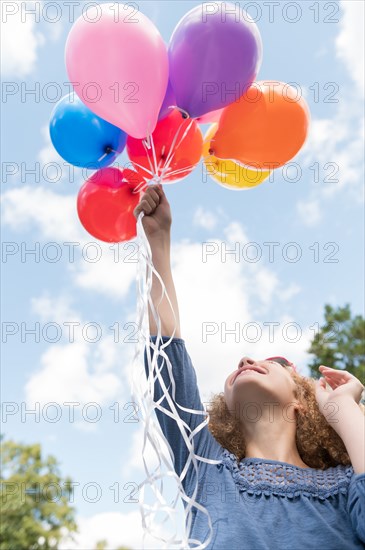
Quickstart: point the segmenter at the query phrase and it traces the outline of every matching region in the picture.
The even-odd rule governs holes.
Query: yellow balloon
[[[204,138],[203,149],[203,161],[207,171],[212,178],[223,186],[230,189],[239,190],[253,188],[260,184],[270,175],[270,171],[259,168],[248,167],[229,159],[220,159],[208,153],[211,147],[211,143],[219,125],[215,123],[210,126]]]

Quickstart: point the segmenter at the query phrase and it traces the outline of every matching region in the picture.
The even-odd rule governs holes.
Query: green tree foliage
[[[346,370],[354,375],[364,384],[365,382],[365,319],[360,315],[352,316],[349,304],[347,304],[343,307],[334,308],[327,304],[325,307],[325,320],[323,325],[313,339],[308,352],[315,356],[309,366],[311,374],[314,378],[319,378],[319,373],[318,368],[321,364],[334,368]]]
[[[2,519],[0,526],[0,550],[48,550],[57,548],[59,542],[66,536],[72,537],[72,533],[77,531],[77,526],[74,519],[74,508],[68,505],[72,494],[72,480],[68,477],[62,479],[57,461],[53,456],[42,457],[40,444],[26,445],[7,440],[1,442],[1,458],[2,466],[0,478],[1,512]]]

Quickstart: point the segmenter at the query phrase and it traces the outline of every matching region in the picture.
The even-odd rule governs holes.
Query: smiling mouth
[[[262,375],[267,374],[258,370],[249,368],[244,368],[246,369],[241,369],[235,376],[233,382],[234,383],[239,376],[243,375],[247,375],[248,373]]]

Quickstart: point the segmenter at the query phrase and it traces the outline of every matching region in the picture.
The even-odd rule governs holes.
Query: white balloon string
[[[185,115],[185,118],[190,118],[190,117],[189,113],[185,110],[181,108],[176,106],[176,109],[180,111],[181,113]]]
[[[142,169],[146,172],[151,176],[152,179],[154,175],[154,172],[153,172],[144,166],[139,164],[140,163],[135,162],[135,160],[133,160],[133,165],[134,165]]]
[[[144,181],[142,181],[136,185],[132,188],[132,194],[140,193],[141,191],[145,189],[146,185],[149,180],[148,178],[144,178]]]
[[[145,143],[147,147],[149,150],[151,146],[150,143],[150,137],[147,131],[147,133],[146,138],[143,139],[143,143],[145,146]]]
[[[176,315],[162,279],[153,266],[151,249],[142,224],[143,212],[141,212],[137,220],[137,232],[139,259],[137,270],[137,321],[139,329],[139,336],[133,361],[131,381],[133,397],[140,407],[144,430],[142,454],[146,478],[140,485],[140,496],[139,505],[144,533],[143,538],[148,534],[165,544],[164,548],[190,548],[189,544],[195,544],[194,548],[203,550],[208,546],[212,538],[212,525],[209,513],[196,499],[198,488],[198,461],[218,465],[222,462],[195,455],[193,437],[208,424],[207,412],[187,408],[177,404],[175,394],[176,388],[173,373],[173,368],[165,349],[171,342],[176,331]],[[160,426],[153,414],[157,409],[174,420],[188,451],[188,458],[179,477],[173,468],[174,458],[173,450],[164,436]],[[161,536],[160,530],[154,518],[159,512],[167,513],[162,525],[169,519],[176,522],[177,506],[181,497],[184,507],[185,531],[182,540],[175,534],[167,538]],[[188,538],[191,528],[193,507],[207,515],[209,527],[209,538],[204,542]],[[174,316],[174,331],[167,341],[163,343],[161,329],[161,320],[158,313],[158,307],[165,296]],[[165,477],[176,480],[178,492],[171,503],[166,502],[163,492],[163,481]],[[187,495],[182,483],[191,464],[196,472],[196,482],[192,496]],[[185,412],[206,417],[194,430],[181,418],[176,407]],[[158,460],[158,464],[151,473],[145,457],[145,450],[148,439]],[[161,285],[161,296],[155,307],[151,297],[153,275],[157,278]],[[148,307],[156,325],[157,333],[155,344],[150,340]],[[145,502],[145,495],[144,491],[146,486],[150,487],[155,497],[155,504],[151,506]],[[155,384],[157,380],[162,393],[161,399],[154,401]],[[161,371],[165,367],[169,376],[169,388],[165,384]],[[146,353],[148,368],[148,377],[144,368],[144,353]],[[169,409],[160,405],[165,398]],[[168,454],[163,450],[162,441],[167,448]],[[158,366],[158,356],[163,360]],[[171,386],[171,396],[168,390]],[[168,470],[162,471],[163,466]]]
[[[151,134],[151,141],[153,158],[155,171],[155,177],[159,177],[158,164],[157,162],[156,151],[153,138],[153,134]]]
[[[177,130],[171,143],[168,155],[165,160],[162,158],[157,162],[156,150],[152,134],[150,134],[144,139],[141,141],[146,152],[147,159],[150,167],[150,170],[143,166],[133,161],[134,165],[142,169],[151,176],[152,181],[160,183],[167,174],[172,175],[184,174],[188,170],[194,166],[185,167],[174,171],[170,171],[170,165],[174,156],[175,149],[178,148],[187,135],[194,121],[195,120],[191,119],[177,145],[176,144],[183,121]],[[163,155],[165,150],[165,145],[160,153]],[[149,151],[152,151],[152,160],[150,157]],[[164,163],[162,170],[161,167],[162,163]],[[146,182],[147,178],[145,178]]]
[[[177,149],[185,138],[193,123],[193,119],[191,119],[191,120],[187,126],[183,135],[178,144],[175,146],[181,127],[183,123],[183,121],[177,130],[174,137],[173,141],[172,141],[169,153],[166,159],[165,165],[164,169],[163,174],[165,174],[170,165],[171,162],[174,155],[175,148]]]
[[[148,142],[148,149],[145,144],[145,140],[143,140],[143,144],[145,149],[148,162],[150,167],[150,171],[149,172],[151,175],[153,179],[154,179],[156,175],[155,168],[153,167],[149,153],[149,151],[151,148],[152,135],[148,136],[149,141]]]

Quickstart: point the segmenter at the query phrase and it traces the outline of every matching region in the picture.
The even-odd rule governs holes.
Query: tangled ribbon
[[[208,418],[205,411],[186,408],[178,404],[175,399],[175,383],[173,373],[173,367],[165,350],[172,340],[176,330],[176,316],[164,284],[159,274],[153,266],[151,249],[142,224],[143,212],[137,218],[138,261],[137,274],[137,322],[139,336],[135,351],[130,378],[133,398],[138,405],[144,428],[142,455],[145,471],[147,477],[139,486],[140,492],[139,507],[142,518],[143,534],[143,545],[147,534],[162,542],[166,549],[176,548],[183,549],[187,548],[206,549],[212,538],[212,525],[209,513],[196,499],[198,488],[198,462],[205,462],[211,464],[221,464],[218,461],[195,455],[193,437],[208,424]],[[189,452],[188,458],[179,477],[173,468],[174,458],[173,451],[165,438],[153,412],[158,410],[174,419]],[[174,331],[168,341],[163,342],[161,331],[161,320],[151,298],[151,291],[153,274],[158,278],[162,288],[160,302],[165,295],[174,315],[175,323]],[[153,519],[160,512],[167,513],[163,523],[176,516],[180,496],[184,505],[185,532],[182,540],[176,533],[170,538],[161,537],[156,529],[157,521]],[[188,537],[191,527],[193,507],[207,515],[209,527],[209,538],[203,542]],[[163,494],[163,477],[171,477],[177,482],[177,495],[169,504]],[[191,464],[196,472],[196,483],[192,496],[187,495],[182,483]],[[180,417],[178,409],[189,413],[206,417],[193,431]],[[148,439],[158,460],[158,466],[151,472],[145,458],[145,450]],[[148,305],[156,323],[157,331],[156,343],[152,342],[150,338],[148,315]],[[145,488],[148,484],[157,499],[153,507],[145,502]],[[170,394],[161,374],[163,367],[167,368],[172,390]],[[154,388],[157,379],[162,390],[162,397],[154,402]],[[148,377],[144,368],[144,356],[145,350],[147,355]],[[160,404],[166,398],[169,410]],[[165,442],[168,451],[168,455],[160,442]],[[160,368],[157,362],[159,356],[163,359]],[[164,465],[168,472],[161,471]]]

